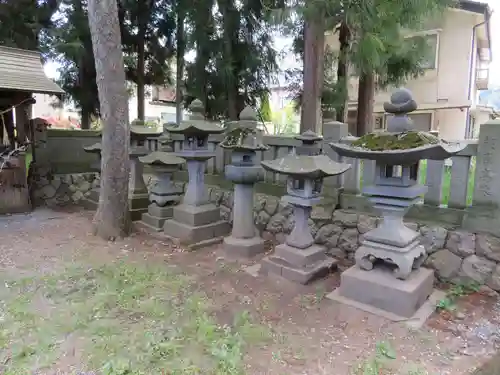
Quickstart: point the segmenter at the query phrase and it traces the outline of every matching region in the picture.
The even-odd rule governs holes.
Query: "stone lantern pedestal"
[[[380,213],[383,219],[382,223],[376,228],[364,234],[362,242],[355,255],[356,264],[341,274],[341,286],[328,297],[393,320],[404,320],[418,316],[418,312],[433,292],[434,275],[432,270],[421,267],[426,258],[425,248],[420,244],[420,234],[403,225],[403,217],[411,206],[420,202],[428,187],[418,184],[418,168],[420,159],[429,159],[440,160],[445,159],[461,151],[466,145],[445,143],[429,133],[415,131],[407,113],[415,110],[417,106],[408,90],[402,89],[395,92],[391,97],[391,103],[384,103],[384,109],[390,114],[387,133],[369,134],[362,137],[353,145],[335,143],[329,144],[341,156],[372,160],[376,162],[376,175],[373,185],[363,187],[363,193]]]
[[[156,183],[152,187],[149,194],[150,203],[148,207],[148,212],[144,213],[139,224],[154,231],[158,232],[162,230],[164,225],[165,221],[173,216],[173,208],[180,200],[182,193],[182,189],[175,186],[172,182],[172,174],[179,169],[182,164],[184,164],[184,160],[174,155],[165,152],[157,151],[143,157],[139,157],[139,161],[150,166],[157,179]]]
[[[146,139],[152,136],[158,136],[162,134],[159,131],[138,125],[132,125],[130,130],[131,146],[129,155],[130,165],[129,194],[129,208],[130,216],[132,221],[137,221],[141,219],[143,213],[147,211],[149,203],[149,195],[147,187],[144,181],[144,172],[143,165],[138,158],[148,155],[149,151],[145,145]]]
[[[329,273],[336,261],[326,255],[326,248],[315,244],[308,222],[313,206],[321,201],[320,193],[324,177],[340,175],[349,169],[350,165],[338,163],[332,160],[328,156],[320,154],[320,149],[316,143],[322,138],[311,132],[307,132],[296,138],[302,141],[302,146],[296,149],[296,155],[290,155],[283,158],[271,161],[263,161],[262,165],[266,170],[287,175],[287,195],[282,198],[283,202],[293,205],[295,223],[292,232],[287,237],[285,243],[275,247],[274,254],[262,259],[262,271],[272,273],[301,284],[306,284]]]
[[[182,203],[173,209],[173,218],[166,221],[164,225],[164,234],[189,249],[194,249],[222,242],[223,237],[229,232],[229,224],[225,221],[221,220],[219,208],[210,202],[204,181],[206,161],[214,157],[216,153],[208,150],[208,138],[210,134],[216,134],[225,131],[219,126],[205,120],[203,114],[204,110],[201,102],[196,100],[189,106],[192,113],[189,120],[183,122],[177,127],[168,128],[170,132],[185,135],[181,151],[175,154],[186,160],[188,175],[188,181]]]
[[[100,188],[100,179],[97,185],[91,189],[88,196],[81,200],[84,207],[90,210],[96,210],[99,204]],[[84,151],[93,154],[97,155],[97,159],[91,166],[92,170],[98,172],[100,175],[101,169],[101,154],[102,148],[101,143],[97,143],[87,147],[84,147]]]
[[[257,128],[257,115],[253,109],[247,107],[240,113],[240,120],[229,124],[230,129],[219,147],[232,150],[231,159],[231,164],[225,167],[226,178],[234,183],[233,225],[231,235],[223,239],[223,250],[230,256],[251,257],[264,251],[264,240],[259,236],[254,224],[253,208],[254,202],[254,183],[263,180],[263,171],[261,165],[255,165],[256,151],[264,151],[269,148],[261,143],[261,133]]]

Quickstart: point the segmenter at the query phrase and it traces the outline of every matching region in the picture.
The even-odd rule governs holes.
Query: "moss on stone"
[[[390,133],[370,133],[361,137],[352,143],[353,146],[359,147],[373,151],[398,150],[402,150],[411,149],[423,146],[440,143],[440,139],[430,133],[418,131],[408,131],[410,132],[396,133],[398,134]]]

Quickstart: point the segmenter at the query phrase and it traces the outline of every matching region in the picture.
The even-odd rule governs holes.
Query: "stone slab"
[[[145,223],[148,226],[156,231],[160,231],[163,230],[163,226],[165,222],[168,218],[163,218],[154,216],[149,214],[149,212],[147,212],[142,215],[141,222]]]
[[[237,238],[232,236],[224,237],[223,244],[223,249],[226,254],[230,256],[250,258],[265,251],[265,243],[263,239],[259,237],[247,238]]]
[[[317,279],[327,276],[337,265],[337,261],[331,258],[327,258],[321,261],[306,267],[295,267],[287,263],[281,259],[273,256],[265,257],[261,262],[261,269],[264,274],[274,274],[282,277],[290,281],[305,285],[310,283]]]
[[[307,247],[309,248],[301,249],[295,248],[285,243],[277,246],[275,248],[274,256],[280,258],[294,266],[299,267],[304,267],[310,264],[313,264],[323,260],[326,258],[326,248],[322,246],[318,245],[314,245]]]
[[[413,329],[418,329],[422,327],[430,316],[435,312],[437,303],[446,296],[445,292],[435,289],[423,305],[417,310],[413,316],[409,318],[394,314],[384,310],[376,308],[370,305],[364,304],[345,297],[341,296],[339,292],[339,287],[332,292],[326,295],[327,298],[333,301],[341,303],[389,320],[396,322],[404,322],[409,327]]]
[[[168,236],[178,239],[180,244],[186,246],[220,237],[226,236],[230,230],[230,225],[225,221],[220,220],[206,225],[195,226],[180,222],[174,219],[168,219],[164,225],[164,233]]]
[[[129,197],[129,208],[130,210],[141,209],[146,209],[146,211],[149,204],[149,195],[147,194],[141,194],[139,195],[133,195]]]
[[[141,220],[134,223],[134,227],[139,230],[144,230],[149,233],[160,233],[162,229],[162,228],[159,229],[148,224],[142,220]]]
[[[199,206],[194,206],[185,204],[181,204],[174,207],[173,212],[173,219],[178,222],[185,224],[189,226],[202,226],[217,222],[221,220],[220,213],[220,209],[213,204],[207,204]]]
[[[415,314],[427,300],[433,291],[434,271],[423,267],[412,272],[408,279],[404,280],[399,280],[392,274],[391,270],[383,267],[375,268],[370,271],[363,270],[356,266],[354,266],[341,273],[341,283],[338,289],[338,294],[346,299],[384,311],[393,315],[408,319],[415,315]]]
[[[170,206],[160,207],[157,205],[153,203],[148,206],[148,214],[154,217],[168,219],[173,217],[173,207],[175,206]]]
[[[132,221],[137,221],[141,220],[143,214],[147,212],[147,208],[141,208],[131,209],[129,208],[130,217]]]

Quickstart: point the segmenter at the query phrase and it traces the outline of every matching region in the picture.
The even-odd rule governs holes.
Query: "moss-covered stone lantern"
[[[282,198],[283,202],[293,206],[295,223],[292,232],[287,237],[284,244],[276,246],[273,254],[263,259],[261,268],[264,272],[277,274],[283,277],[302,284],[306,284],[316,278],[327,274],[336,262],[326,255],[326,249],[322,246],[314,244],[314,239],[308,224],[308,220],[313,206],[321,201],[321,191],[323,179],[327,177],[340,175],[349,169],[350,165],[333,161],[328,156],[319,153],[317,142],[322,138],[311,132],[307,132],[295,138],[302,140],[302,145],[297,148],[295,153],[275,160],[261,162],[264,169],[287,176],[287,195]]]
[[[223,246],[228,255],[248,257],[264,252],[264,240],[259,236],[254,224],[253,207],[254,203],[254,183],[263,180],[263,171],[261,166],[256,163],[256,154],[260,151],[264,151],[269,148],[262,143],[262,132],[257,129],[257,114],[251,107],[247,107],[240,113],[240,120],[228,124],[228,130],[225,137],[219,146],[225,149],[231,150],[231,163],[225,167],[225,177],[234,183],[234,202],[232,214],[233,222],[231,235],[224,238]]]
[[[419,184],[418,177],[419,162],[423,159],[440,160],[448,158],[465,148],[466,144],[445,142],[430,133],[416,130],[408,114],[418,108],[410,90],[398,89],[391,96],[390,101],[384,104],[385,111],[389,114],[387,132],[381,133],[371,133],[361,137],[351,144],[339,142],[329,144],[340,156],[376,161],[376,176],[373,185],[363,186],[363,193],[384,219],[378,227],[364,234],[362,242],[355,255],[356,265],[344,272],[341,277],[341,285],[331,296],[371,311],[379,310],[397,317],[408,318],[414,315],[433,291],[433,270],[421,268],[427,254],[420,242],[420,234],[404,225],[403,217],[411,206],[420,202],[428,187]]]
[[[223,128],[216,123],[205,120],[203,104],[198,100],[194,100],[189,107],[191,114],[188,120],[184,121],[178,126],[169,128],[170,133],[183,135],[182,149],[174,154],[186,160],[188,175],[188,181],[182,203],[173,209],[173,218],[166,221],[164,225],[164,233],[169,237],[176,240],[191,249],[197,248],[220,242],[229,231],[229,224],[220,218],[220,209],[210,202],[204,180],[206,161],[216,156],[214,151],[209,149],[208,140],[210,135],[224,132]]]

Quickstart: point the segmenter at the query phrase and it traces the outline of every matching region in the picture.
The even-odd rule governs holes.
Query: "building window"
[[[431,131],[432,127],[432,113],[418,113],[416,114],[412,114],[407,116],[412,120],[414,128],[419,131],[423,131],[427,132]]]
[[[374,117],[373,124],[375,132],[376,131],[382,131],[386,130],[385,116],[382,114],[375,114]]]
[[[420,63],[422,69],[437,69],[438,51],[438,33],[432,33],[430,34],[420,35],[409,37],[409,40],[413,39],[416,43],[416,38],[423,38],[427,44],[427,48],[425,50],[425,54]]]
[[[421,67],[424,69],[437,69],[438,38],[438,34],[430,34],[425,36],[425,38],[428,47],[425,52],[426,52],[425,56],[421,63]]]

